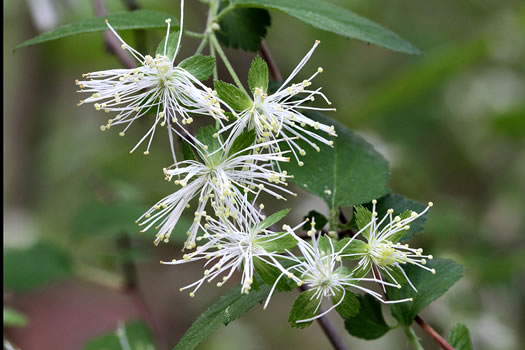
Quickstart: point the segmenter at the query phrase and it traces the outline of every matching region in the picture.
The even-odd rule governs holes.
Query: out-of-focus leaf
[[[391,328],[386,323],[383,316],[381,308],[381,303],[373,297],[368,294],[357,296],[360,304],[359,312],[355,317],[345,318],[345,327],[350,334],[356,337],[370,340],[379,338],[388,332]]]
[[[122,350],[126,349],[135,350],[154,350],[155,348],[152,335],[150,330],[146,323],[142,321],[132,321],[134,322],[129,322],[121,326],[115,331],[99,336],[89,341],[83,348],[83,350]]]
[[[314,0],[231,0],[232,3],[239,7],[251,7],[271,9],[283,12],[315,27],[327,31],[349,38],[353,38],[381,46],[392,50],[410,54],[419,54],[420,52],[417,48],[391,31],[370,20],[360,16],[345,8],[324,1]]]
[[[499,134],[518,140],[525,140],[525,109],[519,109],[506,112],[490,118],[490,124],[491,128]]]
[[[229,47],[242,49],[246,51],[256,51],[259,49],[262,39],[266,36],[267,28],[271,23],[270,15],[267,10],[263,9],[249,8],[235,8],[223,16],[219,22],[220,29],[216,33],[218,40],[223,44]]]
[[[247,294],[241,294],[241,286],[235,287],[219,299],[220,300],[199,316],[199,317],[186,332],[174,349],[175,350],[190,350],[194,349],[205,339],[224,323],[225,326],[251,309],[255,304],[260,303],[265,300],[269,292],[270,288],[264,284],[260,284],[258,290],[253,289]]]
[[[373,199],[381,197],[389,191],[386,185],[391,175],[387,161],[369,143],[340,124],[318,113],[308,113],[309,117],[327,125],[334,125],[338,136],[333,138],[334,142],[334,148],[321,144],[319,153],[314,150],[302,140],[297,140],[298,144],[308,152],[301,158],[305,165],[301,167],[294,161],[281,166],[290,173],[294,175],[292,181],[303,189],[324,199],[331,209],[369,202]]]
[[[29,290],[40,286],[50,281],[66,278],[72,276],[72,265],[70,256],[65,252],[48,242],[40,242],[27,249],[12,249],[8,248],[4,250],[4,287],[16,290]]]
[[[408,298],[413,298],[412,302],[407,302],[392,304],[391,307],[392,315],[403,325],[408,326],[412,323],[416,315],[431,303],[442,295],[456,282],[463,276],[463,267],[448,259],[434,259],[428,261],[426,266],[435,269],[436,275],[415,265],[404,265],[404,270],[410,280],[417,290],[417,293],[407,285],[400,289],[391,287],[387,287],[387,295],[389,300],[396,300]]]
[[[15,49],[24,47],[83,33],[103,31],[108,29],[104,19],[107,19],[113,28],[117,30],[142,29],[153,28],[162,28],[166,26],[165,20],[170,18],[173,29],[178,27],[178,20],[169,14],[152,10],[136,10],[131,12],[120,12],[100,17],[95,17],[89,18],[73,23],[64,25],[58,28],[39,35],[18,45]]]
[[[27,325],[28,321],[26,316],[19,312],[11,308],[7,307],[4,306],[3,313],[3,320],[4,326],[19,327],[23,327]]]
[[[457,323],[450,331],[448,337],[448,341],[451,346],[456,350],[472,350],[473,348],[468,328],[463,324]]]

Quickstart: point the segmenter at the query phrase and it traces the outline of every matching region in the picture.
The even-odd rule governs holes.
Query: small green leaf
[[[197,55],[184,59],[178,66],[184,69],[190,73],[199,80],[203,81],[208,79],[212,74],[216,64],[216,61],[214,57],[202,55]]]
[[[333,245],[335,250],[335,244],[333,240],[327,235],[321,235],[318,240],[318,243],[319,251],[323,254],[327,255],[332,254],[332,247]]]
[[[262,40],[265,36],[267,31],[266,27],[270,26],[271,20],[268,11],[264,9],[242,8],[237,8],[225,14],[219,22],[220,30],[216,32],[218,40],[224,45],[229,47],[242,49],[246,51],[258,51]]]
[[[432,302],[442,295],[456,282],[463,276],[463,267],[448,259],[434,259],[428,261],[426,266],[437,270],[435,275],[428,271],[414,265],[409,265],[403,266],[405,272],[412,283],[416,288],[418,292],[416,292],[407,285],[400,289],[387,287],[387,295],[389,300],[396,300],[408,298],[413,298],[413,302],[408,302],[393,304],[391,306],[392,315],[402,324],[406,326],[411,325],[415,316]]]
[[[359,301],[354,293],[348,290],[345,290],[344,297],[343,301],[334,309],[339,313],[341,317],[345,319],[357,315],[359,311],[360,305]],[[343,290],[337,290],[336,295],[332,297],[332,301],[334,305],[340,301],[343,296]]]
[[[389,30],[372,21],[358,15],[345,8],[324,1],[312,0],[232,0],[230,1],[238,7],[250,7],[271,9],[283,12],[315,27],[327,31],[349,38],[353,38],[387,48],[392,50],[410,54],[418,54],[421,52],[408,42]]]
[[[262,283],[257,290],[253,290],[248,294],[241,294],[241,286],[235,287],[219,299],[220,300],[199,316],[199,317],[186,332],[173,350],[193,350],[204,340],[218,328],[222,325],[226,325],[239,317],[251,309],[255,304],[260,303],[267,298],[270,288]]]
[[[180,31],[177,31],[170,33],[167,39],[168,41],[166,47],[166,55],[171,61],[174,58],[180,34]],[[166,38],[164,38],[158,45],[156,51],[156,55],[158,54],[162,56],[164,53]]]
[[[312,298],[315,293],[315,290],[306,290],[308,291],[301,292],[296,299],[292,307],[290,312],[288,321],[292,327],[301,329],[306,327],[313,323],[312,321],[308,322],[304,322],[296,323],[298,321],[311,318],[316,316],[319,311],[317,307],[319,303],[318,299]]]
[[[40,286],[51,281],[68,278],[73,275],[71,257],[64,251],[50,243],[44,242],[40,242],[27,249],[12,249],[8,248],[4,250],[4,265],[3,269],[4,275],[4,286],[9,289],[18,290],[22,291],[32,289]]]
[[[269,252],[282,252],[287,249],[291,249],[297,245],[298,241],[293,236],[286,232],[279,232],[274,234],[280,236],[277,238],[274,236],[263,236],[256,240],[257,244]]]
[[[362,257],[364,253],[366,253],[368,248],[368,244],[363,241],[358,239],[354,239],[348,244],[351,238],[345,238],[340,240],[335,243],[335,251],[341,255],[349,255],[341,257],[344,259],[358,259]]]
[[[221,145],[218,134],[216,138],[213,136],[217,134],[217,130],[211,126],[206,126],[200,128],[197,133],[196,137],[198,141],[200,141],[203,145],[207,147],[205,154],[209,154],[213,153],[212,155],[203,159],[206,161],[210,161],[213,163],[219,162],[224,155],[222,151],[218,151],[221,147]]]
[[[370,231],[370,225],[369,225],[372,219],[372,212],[366,208],[360,205],[355,205],[354,208],[355,221],[359,230],[361,235],[368,240],[369,239]],[[368,228],[364,229],[368,224]]]
[[[256,130],[254,129],[244,131],[236,137],[228,151],[228,156],[234,155],[238,152],[242,151],[251,146],[255,143],[256,135]],[[249,150],[235,155],[238,156],[245,155],[250,152]]]
[[[19,312],[13,309],[4,306],[3,313],[3,320],[4,326],[11,327],[24,327],[27,325],[28,321],[26,316]]]
[[[303,230],[308,231],[312,229],[312,223],[316,222],[315,223],[314,227],[316,231],[319,231],[323,229],[323,228],[328,222],[327,218],[322,214],[314,210],[311,210],[304,218],[304,220],[308,219],[310,220],[303,225]]]
[[[267,263],[263,260],[257,257],[253,259],[253,261],[255,270],[260,277],[264,282],[264,283],[270,287],[274,285],[276,280],[280,277],[279,281],[275,288],[278,291],[289,291],[297,287],[297,284],[292,279],[288,278],[286,274],[281,277],[282,271],[276,267],[271,265]]]
[[[448,337],[448,341],[451,346],[456,350],[472,350],[473,348],[468,328],[463,324],[457,323],[450,331]]]
[[[350,206],[370,202],[373,198],[378,198],[389,192],[386,186],[390,176],[388,163],[369,143],[340,124],[319,113],[307,113],[307,116],[326,125],[334,125],[338,136],[333,138],[334,148],[319,143],[320,153],[314,150],[302,140],[297,140],[297,144],[308,152],[301,158],[305,165],[301,167],[295,162],[290,162],[282,165],[283,169],[294,175],[293,182],[303,189],[325,200],[332,211],[343,206]],[[319,132],[324,137],[328,137],[323,133]]]
[[[253,230],[257,233],[267,228],[276,223],[286,216],[290,210],[291,209],[284,209],[279,211],[278,211],[267,217],[258,224]]]
[[[193,147],[187,142],[185,140],[181,140],[183,157],[184,157],[184,160],[193,160],[198,161],[198,158],[194,151]]]
[[[14,50],[24,47],[79,34],[93,32],[108,30],[105,20],[106,18],[113,28],[117,30],[142,29],[153,28],[166,28],[165,19],[171,19],[172,28],[178,28],[178,20],[169,14],[157,11],[149,10],[136,10],[131,12],[120,12],[101,17],[94,17],[85,19],[71,24],[67,24],[55,29],[39,35],[16,46]]]
[[[215,88],[220,99],[226,103],[232,108],[236,111],[242,111],[247,109],[251,107],[253,103],[249,96],[241,90],[232,84],[223,82],[215,79],[214,84]]]
[[[83,347],[83,350],[123,350],[122,342],[128,342],[130,349],[136,350],[147,349],[152,349],[154,348],[152,335],[150,329],[144,321],[132,321],[134,322],[129,322],[120,327],[116,330],[102,335],[92,339]]]
[[[386,323],[383,316],[381,308],[381,303],[373,297],[368,294],[357,296],[360,306],[359,311],[355,317],[345,318],[345,327],[351,335],[360,338],[370,340],[380,338],[391,329]]]
[[[252,61],[248,76],[248,83],[250,88],[252,92],[257,88],[261,88],[265,94],[267,92],[269,79],[268,67],[267,63],[260,57],[258,56]]]

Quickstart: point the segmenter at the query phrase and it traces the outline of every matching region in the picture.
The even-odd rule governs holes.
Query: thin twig
[[[316,319],[319,324],[335,350],[347,350],[346,346],[342,339],[326,315]],[[303,285],[298,287],[302,292],[306,291],[308,288]],[[324,311],[321,307],[318,313],[323,313]]]
[[[416,315],[415,320],[422,329],[427,333],[440,345],[442,349],[447,350],[455,350],[440,334],[436,331],[425,321],[418,315]]]
[[[259,50],[262,57],[267,63],[268,65],[270,74],[273,80],[280,81],[284,80],[283,79],[279,69],[274,60],[269,49],[264,40],[261,43],[260,50]]]
[[[115,55],[120,61],[125,68],[130,69],[135,68],[136,64],[132,57],[127,54],[124,49],[122,51],[121,45],[117,38],[113,36],[110,31],[104,31],[104,37],[106,45],[108,51]],[[94,0],[95,12],[97,16],[102,17],[106,16],[107,14],[106,8],[103,0]]]

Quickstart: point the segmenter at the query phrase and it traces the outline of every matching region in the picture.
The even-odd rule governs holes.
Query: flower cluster
[[[166,37],[154,56],[143,55],[127,44],[106,20],[107,26],[140,65],[135,69],[114,69],[83,74],[84,80],[76,82],[82,92],[91,93],[79,105],[92,103],[96,110],[112,113],[112,117],[100,129],[105,130],[122,124],[121,137],[138,118],[153,115],[151,128],[130,152],[148,139],[145,155],[149,150],[158,126],[167,127],[174,164],[162,170],[165,178],[180,188],[159,201],[136,221],[144,233],[152,228],[157,230],[155,243],[168,242],[185,210],[192,208],[193,221],[188,229],[183,251],[189,250],[180,258],[162,264],[175,265],[198,261],[204,262],[203,277],[183,288],[193,297],[205,281],[221,286],[232,277],[237,270],[241,271],[241,293],[249,293],[253,286],[263,282],[269,286],[265,309],[275,291],[299,286],[304,289],[292,310],[291,323],[305,325],[335,309],[344,316],[348,314],[345,304],[352,303],[353,291],[364,292],[385,303],[407,302],[412,299],[391,300],[363,283],[398,288],[406,282],[416,290],[402,266],[409,263],[434,273],[425,263],[433,257],[399,242],[413,221],[425,214],[433,204],[420,212],[407,212],[395,217],[393,209],[388,209],[383,218],[378,219],[377,200],[372,202],[371,210],[357,206],[355,212],[358,232],[350,238],[339,240],[317,233],[314,221],[305,239],[296,232],[306,223],[291,227],[284,224],[282,232],[274,226],[288,211],[282,211],[266,217],[263,212],[264,205],[257,202],[261,195],[283,200],[296,194],[286,187],[293,176],[280,167],[294,158],[300,167],[308,146],[319,152],[319,143],[333,147],[336,128],[310,118],[308,111],[336,110],[332,108],[315,107],[310,104],[317,97],[331,104],[320,88],[311,88],[312,80],[324,70],[320,67],[307,79],[298,83],[291,83],[308,61],[319,44],[315,44],[280,87],[273,93],[268,91],[267,65],[258,63],[266,73],[250,82],[251,97],[234,87],[226,94],[208,87],[198,79],[190,64],[174,65],[181,45],[181,33],[173,41],[168,18]],[[199,117],[211,117],[216,125],[201,128],[196,136],[186,127]],[[180,137],[185,160],[177,161],[174,135]],[[237,99],[248,101],[240,106],[228,100],[232,90]],[[321,312],[321,306],[326,299],[332,299],[332,306]],[[185,1],[180,1],[182,14]],[[183,17],[179,31],[183,33]],[[249,76],[258,74],[254,69]],[[302,307],[305,300],[309,307]],[[300,310],[294,317],[294,309]]]

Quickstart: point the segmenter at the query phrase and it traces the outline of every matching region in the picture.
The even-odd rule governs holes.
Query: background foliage
[[[374,145],[391,164],[390,186],[394,191],[424,202],[431,199],[436,205],[428,216],[424,235],[417,236],[417,244],[436,256],[451,258],[465,266],[464,277],[451,291],[423,312],[423,317],[445,335],[452,319],[468,325],[476,349],[517,349],[525,340],[520,329],[525,327],[524,289],[525,173],[525,7],[518,1],[442,1],[433,3],[337,0],[338,4],[392,29],[424,52],[419,56],[403,55],[354,40],[347,40],[306,25],[279,12],[271,11],[271,26],[267,30],[267,42],[285,77],[317,38],[322,42],[301,77],[323,65],[324,73],[315,80],[339,110],[331,116]],[[33,344],[49,344],[49,349],[59,349],[52,343],[69,328],[68,337],[60,337],[63,348],[77,348],[91,337],[116,327],[118,320],[144,318],[152,320],[154,334],[165,344],[175,344],[192,321],[225,291],[207,287],[191,302],[177,290],[197,272],[190,267],[159,266],[158,259],[170,259],[178,253],[180,241],[154,249],[151,235],[140,236],[134,224],[137,214],[173,187],[150,169],[171,161],[163,140],[157,139],[149,157],[127,152],[142,131],[134,127],[124,139],[98,132],[102,118],[87,107],[77,108],[74,81],[82,73],[120,64],[104,51],[101,33],[87,34],[13,52],[14,46],[44,30],[93,15],[90,1],[33,1],[4,3],[4,110],[5,222],[4,226],[5,300],[18,314],[15,323],[26,327],[8,329],[14,340],[24,338],[29,350]],[[318,349],[327,345],[316,324],[306,332],[285,327],[288,307],[296,296],[296,291],[277,296],[265,313],[257,308],[226,327],[221,327],[202,345],[202,349],[245,348],[247,343],[255,349],[308,346]],[[150,312],[132,295],[115,291],[123,276],[121,266],[131,259],[138,264],[138,284]],[[328,214],[328,205],[301,190],[298,198],[287,205],[296,208],[289,222],[297,222],[312,209]],[[402,333],[390,330],[383,339],[370,342],[349,337],[345,339],[351,348],[406,347]],[[125,38],[153,52],[164,31],[124,32]],[[205,17],[204,8],[199,2],[189,1],[186,20],[192,30],[201,31]],[[244,82],[253,54],[235,50],[228,51]],[[143,0],[141,7],[179,15],[177,5],[159,0]],[[194,53],[198,41],[185,40],[181,57]],[[107,1],[110,13],[125,10],[124,2]],[[244,47],[246,38],[237,38],[229,46]],[[457,325],[449,340],[465,330]],[[224,17],[224,29],[237,19]],[[118,238],[128,232],[131,242]],[[395,323],[385,312],[386,324]],[[222,80],[228,75],[219,65]],[[46,3],[54,11],[46,13]]]

